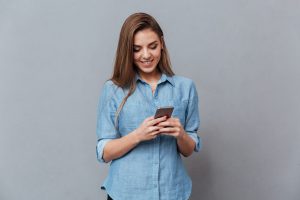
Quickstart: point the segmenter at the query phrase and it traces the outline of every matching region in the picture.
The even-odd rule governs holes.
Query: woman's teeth
[[[149,64],[153,61],[143,61],[141,62],[145,64]]]

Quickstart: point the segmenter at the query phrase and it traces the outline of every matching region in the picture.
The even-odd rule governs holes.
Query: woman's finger
[[[162,127],[176,127],[178,124],[176,122],[170,121],[166,121],[162,122],[161,121],[158,125],[157,123],[157,126]]]
[[[145,118],[144,122],[145,120],[145,122],[150,121],[154,119],[154,116],[150,116],[150,117]]]
[[[153,126],[154,125],[166,120],[167,119],[166,116],[165,116],[158,118],[154,119],[151,121],[150,121],[149,125]]]
[[[158,130],[162,127],[155,126],[151,126],[150,128],[149,126],[149,132],[153,132]]]
[[[159,122],[161,123],[157,124],[157,126],[162,127],[171,126],[171,123],[169,121],[165,121],[163,122]]]
[[[162,128],[158,130],[162,133],[170,133],[175,132],[175,128],[171,127],[167,127],[169,128]]]
[[[156,131],[154,131],[150,134],[153,135],[157,135],[161,132],[158,130]]]
[[[175,127],[164,127],[166,128],[161,128],[159,131],[162,133],[167,133],[178,132],[179,130],[179,128]]]

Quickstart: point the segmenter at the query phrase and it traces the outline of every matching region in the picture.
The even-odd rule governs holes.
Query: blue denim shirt
[[[126,135],[136,129],[146,118],[155,114],[157,107],[168,106],[174,106],[173,117],[179,118],[182,125],[189,136],[195,141],[196,145],[194,150],[199,151],[201,144],[200,139],[197,133],[200,121],[198,107],[198,97],[195,85],[192,80],[177,75],[170,77],[164,74],[162,74],[154,94],[152,94],[151,87],[137,75],[136,78],[137,87],[133,94],[129,97],[119,115],[117,129],[115,125],[115,115],[118,107],[126,95],[128,91],[118,87],[111,81],[106,82],[100,97],[98,106],[97,133],[98,140],[97,147],[97,158],[100,162],[104,162],[102,157],[105,144],[109,141]],[[171,136],[161,135],[152,140],[139,143],[136,147],[123,156],[111,162],[108,176],[101,187],[115,200],[187,200],[191,194],[192,184],[191,180],[183,164],[180,153],[177,148],[177,143],[175,138]]]

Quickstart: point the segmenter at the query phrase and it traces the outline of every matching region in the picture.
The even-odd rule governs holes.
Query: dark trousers
[[[107,200],[113,200],[108,194],[107,196]]]

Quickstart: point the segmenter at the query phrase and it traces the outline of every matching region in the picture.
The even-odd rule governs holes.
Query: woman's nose
[[[142,58],[145,59],[149,59],[151,56],[150,52],[146,49],[144,50],[143,51]]]

